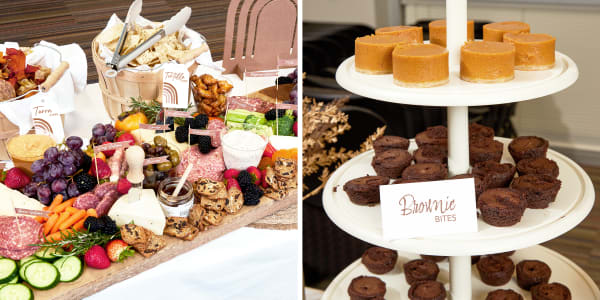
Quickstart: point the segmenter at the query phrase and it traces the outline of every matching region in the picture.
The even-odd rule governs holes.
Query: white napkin
[[[21,135],[25,134],[33,127],[30,109],[31,102],[39,97],[44,97],[55,101],[61,115],[74,111],[75,108],[74,104],[75,94],[81,92],[85,88],[87,81],[87,61],[84,52],[78,44],[74,44],[59,46],[49,42],[41,41],[40,44],[56,49],[61,53],[63,59],[69,63],[69,67],[61,77],[48,92],[48,97],[41,92],[33,96],[21,100],[0,103],[0,112],[5,115],[8,120],[19,127]],[[60,55],[53,50],[42,46],[37,46],[32,48],[32,53],[26,56],[26,63],[32,65],[39,65],[53,69],[57,67],[60,63]],[[17,48],[20,46],[16,43],[7,42],[0,45],[0,51],[5,51],[6,48]]]

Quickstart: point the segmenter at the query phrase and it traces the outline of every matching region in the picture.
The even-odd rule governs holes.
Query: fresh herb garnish
[[[70,231],[67,233],[61,233],[62,239],[59,241],[52,241],[45,239],[45,242],[40,244],[33,244],[29,246],[41,247],[45,249],[53,248],[57,250],[54,255],[57,256],[80,256],[85,254],[92,246],[97,245],[103,246],[110,241],[114,239],[120,238],[120,232],[110,235],[99,232]],[[59,248],[64,248],[71,248],[63,253],[60,252]]]

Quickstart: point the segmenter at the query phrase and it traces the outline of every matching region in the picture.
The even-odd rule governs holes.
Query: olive
[[[161,146],[156,146],[156,149],[155,150],[157,155],[162,155],[164,151],[164,148]]]
[[[154,139],[154,144],[157,146],[163,146],[163,147],[167,145],[167,143],[166,139],[160,136],[155,136]]]
[[[144,175],[145,177],[149,177],[153,175],[154,173],[154,167],[151,165],[149,165],[144,168]]]
[[[156,172],[156,181],[160,181],[159,182],[167,178],[168,177],[166,172]]]
[[[158,171],[160,171],[164,172],[170,170],[173,166],[171,162],[165,162],[158,164],[156,167]]]
[[[142,146],[143,149],[146,153],[151,147],[152,146],[148,143],[143,143]]]
[[[174,167],[178,165],[180,161],[180,159],[178,153],[175,151],[174,151],[170,153],[169,158],[170,161]]]

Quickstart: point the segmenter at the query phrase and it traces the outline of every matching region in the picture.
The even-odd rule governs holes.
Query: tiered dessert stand
[[[574,299],[600,299],[600,291],[588,275],[573,263],[556,253],[540,246],[530,247],[557,237],[572,229],[584,219],[593,207],[594,189],[589,176],[574,162],[556,151],[548,150],[547,157],[557,162],[560,170],[559,178],[562,182],[562,187],[555,201],[547,209],[527,209],[520,223],[510,227],[494,227],[478,220],[478,232],[471,233],[388,241],[382,235],[380,206],[366,207],[352,204],[341,187],[348,181],[366,174],[376,175],[370,164],[374,154],[371,150],[345,163],[332,174],[323,191],[323,202],[325,210],[331,220],[339,227],[350,234],[369,243],[405,252],[431,255],[450,256],[449,265],[440,264],[441,269],[448,272],[451,300],[484,299],[487,292],[496,288],[483,285],[477,277],[472,275],[471,255],[482,255],[529,248],[518,252],[515,259],[519,257],[544,260],[554,269],[551,281],[558,281],[570,287]],[[542,71],[515,71],[515,79],[506,83],[480,84],[462,81],[459,76],[460,47],[466,40],[467,0],[446,0],[447,33],[447,47],[449,51],[450,79],[448,84],[432,88],[404,88],[394,84],[392,75],[368,75],[356,72],[354,65],[354,57],[347,58],[339,67],[336,74],[336,81],[348,91],[366,97],[395,103],[428,106],[446,106],[448,125],[448,168],[451,176],[469,172],[468,107],[516,102],[538,98],[561,91],[575,82],[578,76],[577,65],[566,55],[556,51],[556,64],[553,69]],[[348,296],[346,292],[351,279],[359,275],[370,274],[358,261],[339,274],[326,291],[322,299],[337,299]],[[401,291],[386,295],[386,299],[406,299],[408,287],[403,279],[388,281],[388,290]],[[503,162],[513,162],[507,150],[509,139],[495,138],[505,144]],[[410,150],[416,149],[416,144],[412,141]]]

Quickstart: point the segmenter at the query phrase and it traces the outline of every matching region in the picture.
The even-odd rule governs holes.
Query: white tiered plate
[[[382,75],[371,75],[360,73],[355,70],[355,60],[354,56],[347,58],[338,68],[336,74],[336,80],[343,88],[355,94],[374,99],[396,103],[429,106],[475,106],[508,103],[533,99],[556,93],[568,87],[575,82],[578,76],[578,69],[575,63],[568,56],[556,51],[556,63],[553,69],[541,71],[515,71],[515,78],[509,82],[489,84],[467,82],[460,79],[459,70],[450,70],[449,83],[441,86],[429,88],[407,88],[394,85],[392,74]]]
[[[329,217],[338,227],[357,238],[376,245],[408,252],[432,255],[454,256],[475,255],[504,252],[536,245],[559,236],[573,228],[583,220],[594,206],[594,188],[588,175],[575,163],[564,155],[552,150],[548,150],[547,157],[558,164],[560,172],[559,178],[563,183],[555,201],[547,209],[527,209],[519,223],[510,227],[496,227],[486,224],[482,220],[478,221],[478,232],[474,233],[455,234],[432,237],[404,239],[389,241],[382,238],[380,205],[370,207],[353,204],[343,190],[343,186],[347,181],[359,177],[376,174],[371,165],[373,151],[366,152],[345,163],[332,174],[323,191],[323,202],[324,208]],[[510,139],[495,138],[504,143],[504,148],[502,161],[513,163],[507,149]],[[416,144],[412,140],[410,150],[416,149]]]
[[[600,291],[593,281],[582,269],[565,257],[547,248],[540,246],[533,247],[517,251],[511,258],[515,264],[525,259],[533,259],[540,260],[548,264],[553,271],[549,282],[558,282],[567,286],[572,294],[572,299],[600,299]],[[375,276],[386,282],[386,290],[385,299],[392,300],[406,300],[409,288],[402,270],[402,265],[409,260],[419,258],[417,254],[399,253],[398,261],[394,270],[389,273],[382,275],[373,274],[369,272],[359,259],[344,269],[330,284],[323,295],[322,300],[348,299],[347,289],[352,279],[361,275]],[[531,293],[521,289],[517,284],[515,274],[508,284],[497,287],[489,286],[481,282],[476,266],[472,266],[472,290],[473,300],[484,300],[487,294],[496,289],[511,289],[521,294],[525,300],[531,300]],[[438,281],[444,283],[448,292],[449,284],[449,271],[448,260],[438,263],[440,270]]]

